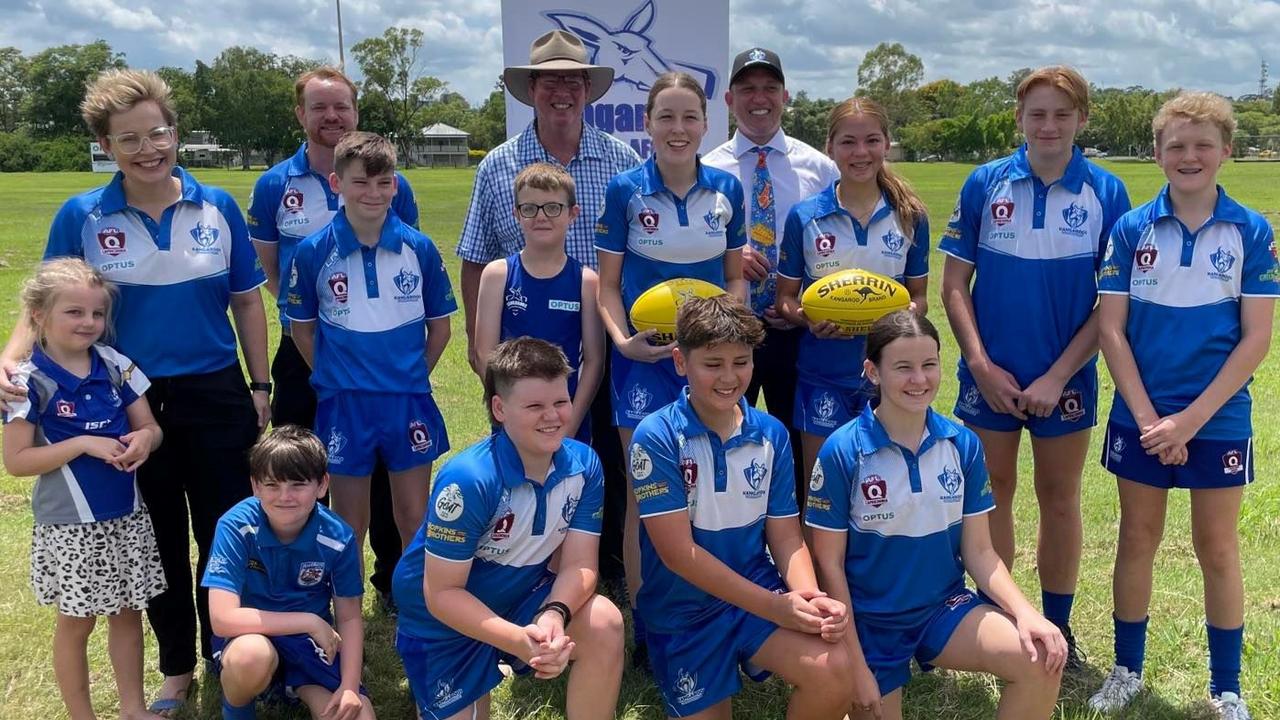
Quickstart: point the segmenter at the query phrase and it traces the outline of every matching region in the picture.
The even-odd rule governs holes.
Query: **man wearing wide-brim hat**
[[[523,168],[540,161],[563,167],[575,181],[579,212],[566,237],[566,253],[585,267],[596,268],[595,225],[603,207],[606,186],[613,176],[639,165],[642,160],[628,144],[583,122],[585,106],[603,97],[613,84],[614,70],[589,64],[588,50],[576,35],[557,29],[539,37],[531,45],[529,65],[505,68],[503,78],[506,89],[517,101],[534,108],[534,120],[523,131],[492,150],[478,166],[472,197],[457,250],[462,262],[460,287],[465,311],[469,362],[483,378],[483,361],[475,356],[476,301],[482,270],[492,260],[509,257],[523,248],[524,242],[514,208],[514,178]],[[628,493],[616,429],[612,426],[608,392],[598,392],[591,412],[593,445],[600,457],[606,474],[606,515],[600,569],[604,578],[621,575],[620,510]],[[608,387],[608,368],[599,387]],[[500,318],[486,318],[484,322],[498,322]]]

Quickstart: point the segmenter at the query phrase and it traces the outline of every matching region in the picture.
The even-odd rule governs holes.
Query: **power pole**
[[[345,58],[342,27],[341,6],[341,0],[335,0],[337,16],[337,25],[339,57],[339,69],[345,72]],[[1265,76],[1265,68],[1264,73]]]
[[[1259,84],[1259,97],[1267,97],[1271,95],[1268,83],[1269,77],[1269,66],[1266,60],[1262,58],[1261,62]]]

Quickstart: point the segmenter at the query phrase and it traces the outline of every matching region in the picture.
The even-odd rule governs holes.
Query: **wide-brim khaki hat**
[[[611,87],[615,71],[609,67],[587,64],[587,50],[580,38],[563,30],[553,30],[537,38],[531,45],[529,65],[504,68],[503,79],[507,91],[521,103],[532,106],[533,102],[529,92],[529,79],[534,72],[544,73],[587,72],[590,86],[586,102],[591,103],[603,96]]]

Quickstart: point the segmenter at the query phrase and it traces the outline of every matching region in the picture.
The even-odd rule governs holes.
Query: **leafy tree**
[[[0,131],[9,132],[17,129],[22,118],[20,110],[27,92],[27,71],[28,61],[17,48],[11,47],[0,48]]]
[[[857,71],[858,89],[856,94],[872,98],[884,106],[894,127],[901,127],[910,123],[917,116],[917,99],[914,91],[919,85],[923,77],[923,64],[919,57],[906,51],[901,43],[886,43],[882,42],[866,54]]]
[[[352,47],[352,52],[363,73],[365,100],[376,110],[374,120],[387,125],[378,129],[396,140],[404,157],[409,157],[408,146],[420,128],[414,125],[421,109],[444,94],[448,83],[437,78],[422,74],[420,53],[423,43],[423,32],[417,28],[390,27],[379,37],[364,39]],[[362,121],[366,128],[374,128]]]
[[[925,120],[949,117],[958,113],[961,104],[965,97],[966,88],[953,80],[947,79],[941,79],[922,86],[915,92],[919,108]]]
[[[802,90],[792,95],[790,104],[783,115],[782,124],[787,135],[798,138],[816,148],[823,149],[826,145],[829,114],[837,103],[831,99],[822,99],[812,100],[808,97],[807,92]]]
[[[23,115],[35,134],[45,137],[86,133],[79,111],[79,105],[84,95],[86,84],[105,69],[125,67],[124,55],[113,51],[107,41],[99,40],[86,45],[65,45],[49,48],[33,55],[26,63],[26,97],[23,106]]]
[[[222,144],[238,149],[241,153],[243,167],[248,168],[250,152],[257,150],[264,153],[268,162],[297,145],[303,137],[294,115],[293,83],[294,76],[279,57],[251,48],[238,46],[226,49],[217,57],[208,72],[211,100],[205,120],[208,127]]]
[[[490,94],[481,107],[471,117],[468,125],[464,127],[470,134],[469,143],[472,149],[490,150],[503,142],[506,138],[506,119],[505,88],[500,77]]]

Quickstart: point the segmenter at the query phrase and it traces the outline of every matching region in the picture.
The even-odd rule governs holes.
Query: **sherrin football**
[[[665,345],[675,341],[676,318],[679,307],[688,299],[692,297],[710,298],[726,293],[724,289],[709,282],[688,278],[676,278],[657,284],[640,295],[633,304],[630,310],[630,322],[638,332],[652,328],[658,331],[648,339],[650,343],[656,345]]]
[[[842,335],[865,335],[874,322],[888,313],[909,307],[910,297],[905,287],[893,279],[870,271],[855,268],[830,274],[811,284],[803,293],[801,303],[805,314],[812,321],[830,321],[840,328]]]

